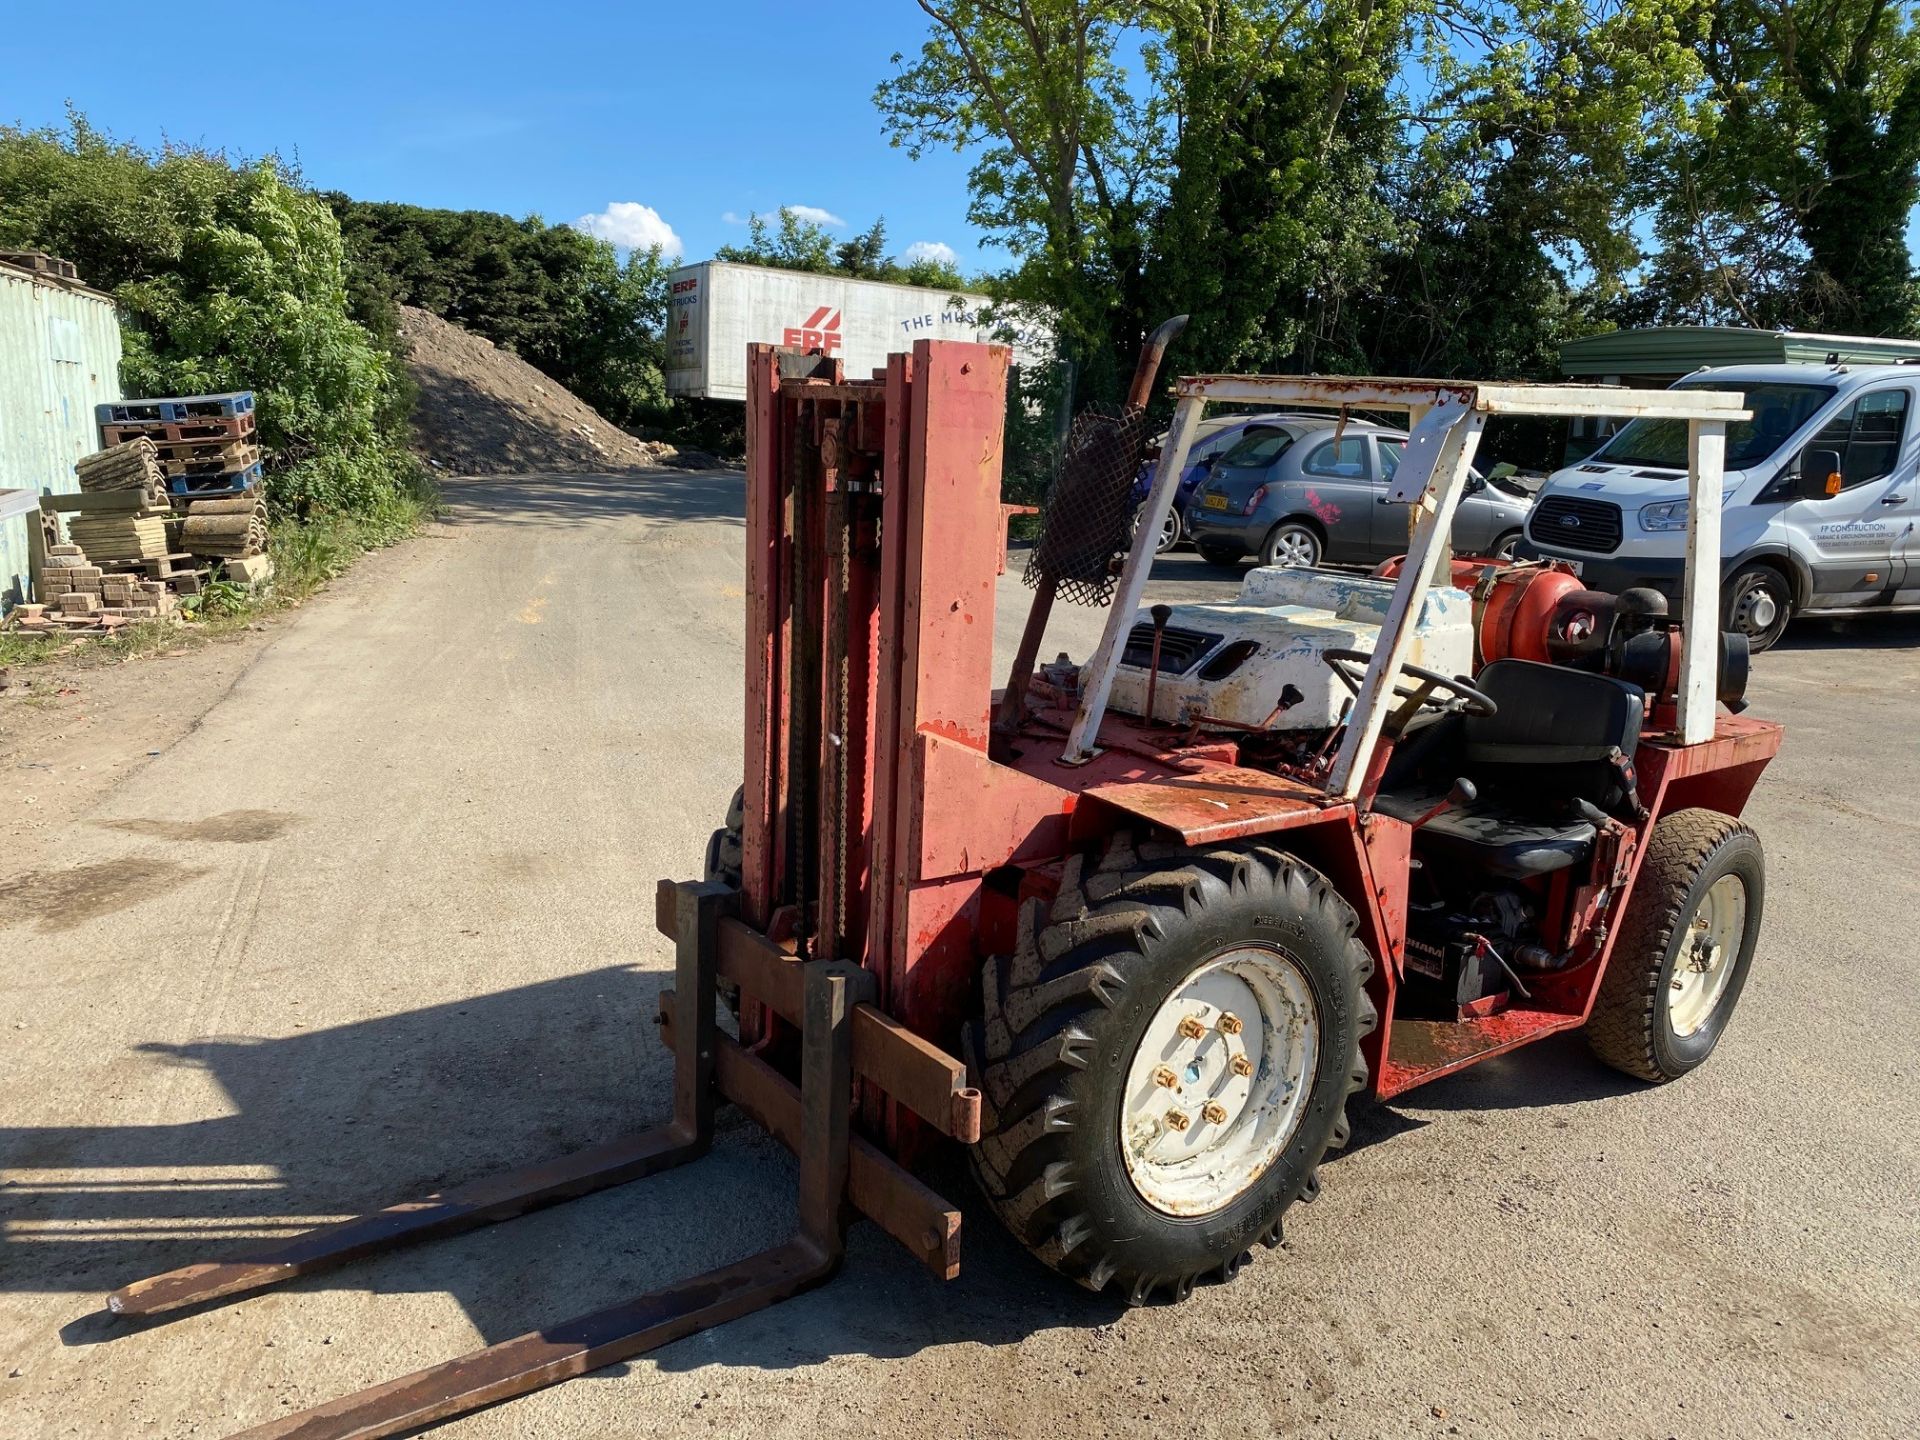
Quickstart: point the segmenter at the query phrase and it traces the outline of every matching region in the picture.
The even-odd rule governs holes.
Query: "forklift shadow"
[[[1564,1031],[1524,1047],[1481,1061],[1462,1071],[1431,1081],[1389,1103],[1389,1107],[1448,1112],[1543,1108],[1611,1099],[1648,1088],[1646,1084],[1604,1065],[1594,1057],[1578,1031]]]
[[[80,1126],[0,1125],[0,1206],[0,1292],[96,1294],[152,1273],[222,1256],[311,1226],[573,1150],[660,1121],[670,1110],[669,1058],[651,1023],[664,976],[622,965],[371,1019],[269,1039],[223,1036],[177,1045],[153,1043],[137,1047],[149,1068],[126,1071],[117,1088],[137,1105],[143,1091],[155,1098],[148,1110],[177,1108],[166,1097],[211,1086],[213,1093],[191,1107],[207,1116],[170,1123]],[[369,1276],[365,1267],[347,1267],[315,1281],[363,1289]],[[191,1085],[172,1083],[179,1069],[200,1073]],[[392,1268],[396,1289],[410,1288],[403,1267]]]
[[[651,1024],[664,974],[614,967],[371,1020],[269,1040],[231,1038],[141,1047],[161,1071],[148,1082],[157,1094],[174,1066],[203,1072],[217,1082],[229,1113],[176,1124],[82,1127],[0,1127],[6,1225],[0,1229],[0,1292],[72,1297],[61,1339],[72,1347],[108,1342],[192,1316],[214,1317],[235,1344],[262,1318],[245,1297],[147,1320],[110,1316],[101,1303],[105,1291],[176,1267],[228,1258],[299,1230],[572,1151],[666,1121],[671,1107],[670,1057]],[[369,1351],[381,1326],[446,1332],[446,1359],[470,1347],[460,1315],[485,1344],[550,1327],[783,1243],[795,1230],[796,1162],[738,1110],[721,1109],[712,1154],[676,1169],[482,1229],[373,1256],[274,1288],[289,1304],[322,1292],[363,1292]],[[717,1361],[778,1369],[857,1350],[883,1357],[964,1339],[997,1344],[1046,1326],[1107,1324],[1123,1310],[1047,1273],[997,1226],[956,1155],[936,1158],[925,1179],[965,1209],[964,1275],[950,1286],[932,1278],[871,1224],[854,1225],[843,1275],[812,1293],[651,1355],[646,1363],[687,1369]],[[356,1351],[348,1335],[329,1354]]]

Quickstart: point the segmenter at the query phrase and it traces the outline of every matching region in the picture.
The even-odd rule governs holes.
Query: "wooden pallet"
[[[153,440],[157,446],[163,442],[243,440],[255,434],[256,422],[252,413],[227,417],[204,417],[181,421],[142,421],[106,423],[101,425],[103,440],[108,446],[143,437]]]
[[[261,464],[254,446],[243,444],[223,447],[220,451],[191,459],[165,460],[159,462],[166,477],[190,479],[205,475],[217,476],[223,474],[241,472]]]

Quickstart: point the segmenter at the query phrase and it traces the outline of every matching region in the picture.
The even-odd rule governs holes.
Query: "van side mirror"
[[[1839,451],[1828,449],[1810,449],[1801,453],[1799,471],[1794,489],[1795,499],[1822,499],[1838,494],[1842,487],[1842,463]]]

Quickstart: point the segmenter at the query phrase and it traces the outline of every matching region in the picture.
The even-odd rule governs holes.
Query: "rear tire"
[[[744,786],[737,789],[729,805],[724,826],[710,835],[705,858],[705,880],[723,883],[737,890],[743,883]]]
[[[1209,564],[1220,567],[1237,567],[1243,552],[1197,542],[1197,548],[1203,560]]]
[[[1757,564],[1743,567],[1726,587],[1724,623],[1726,628],[1747,635],[1751,653],[1758,653],[1776,644],[1787,628],[1794,614],[1793,587],[1785,575],[1771,565]]]
[[[1261,564],[1265,566],[1281,566],[1310,569],[1318,566],[1323,556],[1324,545],[1318,530],[1304,521],[1281,521],[1268,534],[1261,549]]]
[[[1756,944],[1764,903],[1764,855],[1757,835],[1741,821],[1706,809],[1687,809],[1658,820],[1630,897],[1623,924],[1585,1030],[1595,1056],[1625,1073],[1656,1084],[1673,1081],[1705,1061],[1717,1045],[1743,989]]]
[[[1099,860],[1072,858],[1052,909],[1036,900],[1023,909],[1016,954],[994,959],[983,970],[984,1021],[968,1027],[967,1046],[986,1109],[982,1140],[972,1151],[975,1173],[1002,1222],[1043,1262],[1094,1291],[1110,1289],[1137,1305],[1160,1295],[1184,1299],[1199,1278],[1232,1279],[1257,1241],[1277,1246],[1285,1209],[1318,1193],[1317,1168],[1329,1148],[1347,1143],[1345,1102],[1368,1078],[1358,1045],[1377,1020],[1364,988],[1374,961],[1356,937],[1357,917],[1327,879],[1296,857],[1259,843],[1192,848],[1120,836]],[[1192,1039],[1167,1029],[1185,1018],[1196,1024]],[[1181,1107],[1199,1117],[1177,1126],[1166,1117]],[[1235,966],[1254,978],[1239,990]]]

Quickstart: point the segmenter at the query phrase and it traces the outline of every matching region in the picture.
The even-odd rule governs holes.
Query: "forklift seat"
[[[1570,867],[1590,854],[1597,828],[1574,807],[1580,799],[1611,813],[1631,799],[1613,759],[1618,754],[1631,760],[1638,743],[1644,709],[1644,691],[1612,677],[1535,662],[1506,659],[1487,664],[1474,682],[1498,707],[1494,716],[1463,716],[1458,727],[1458,769],[1446,776],[1430,767],[1425,785],[1381,793],[1375,804],[1382,812],[1410,822],[1433,808],[1458,774],[1473,780],[1480,793],[1471,804],[1442,811],[1418,830],[1415,847],[1424,854],[1508,878],[1521,879]]]

